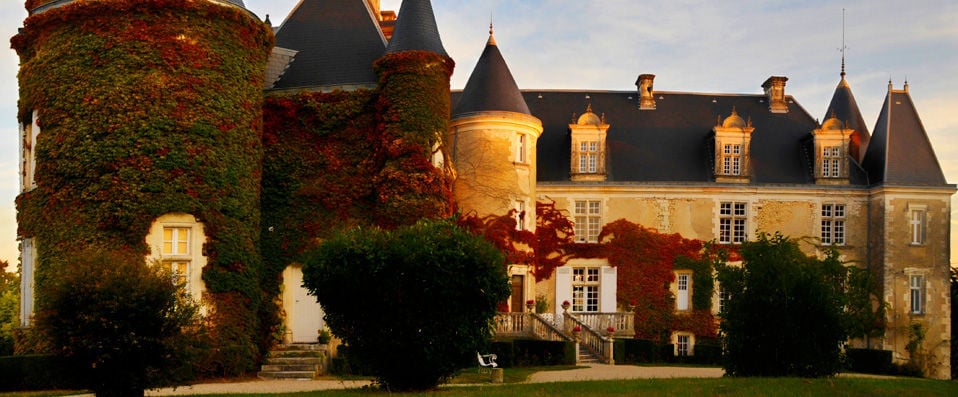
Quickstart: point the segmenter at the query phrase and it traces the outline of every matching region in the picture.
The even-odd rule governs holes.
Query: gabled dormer
[[[606,144],[607,132],[610,126],[606,121],[605,115],[599,116],[593,112],[591,104],[589,104],[585,113],[574,120],[574,124],[569,125],[571,136],[571,164],[570,175],[572,181],[603,181],[607,180],[606,161]]]
[[[747,121],[740,117],[733,106],[731,114],[713,128],[714,144],[714,174],[716,182],[725,183],[748,183],[751,177],[750,166],[750,142],[752,133],[754,129],[751,124],[751,120]]]
[[[825,185],[844,185],[849,183],[849,158],[850,140],[855,131],[849,128],[833,114],[828,120],[812,133],[814,142],[815,158],[814,172],[816,184]]]

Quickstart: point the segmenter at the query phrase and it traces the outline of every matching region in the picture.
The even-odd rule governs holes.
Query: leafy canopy
[[[744,243],[741,250],[743,264],[740,268],[720,263],[718,267],[718,279],[728,294],[721,326],[726,348],[724,367],[729,376],[793,376],[812,377],[832,375],[840,369],[841,346],[847,337],[844,309],[846,300],[843,290],[847,269],[839,262],[837,252],[831,251],[822,259],[806,256],[795,242],[781,235],[759,234],[757,241]]]
[[[481,237],[469,233],[448,220],[422,220],[415,224],[390,231],[357,228],[334,237],[306,255],[304,263],[304,284],[322,305],[330,329],[347,344],[355,358],[368,366],[383,387],[393,390],[429,390],[447,379],[489,341],[498,302],[508,298],[510,291],[502,253]]]

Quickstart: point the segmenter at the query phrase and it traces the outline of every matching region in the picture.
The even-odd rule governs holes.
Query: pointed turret
[[[870,134],[859,109],[856,101],[849,85],[845,78],[844,58],[843,60],[841,76],[841,80],[837,86],[823,120],[827,120],[831,118],[836,118],[844,124],[844,128],[854,130],[849,143],[849,155],[857,162],[861,162],[863,154],[862,148],[866,147],[870,138]]]
[[[384,54],[386,42],[373,11],[367,1],[343,0],[302,0],[292,11],[276,33],[276,47],[295,51],[295,56],[287,69],[273,87],[277,89],[323,87],[349,88],[375,85],[377,77],[373,70],[373,62]]]
[[[506,111],[530,115],[531,113],[496,43],[491,26],[490,27],[490,35],[486,46],[476,65],[452,114],[453,118],[475,112],[490,111]]]
[[[443,46],[430,0],[404,0],[401,5],[392,37],[386,49],[387,54],[416,50],[432,52],[444,56],[448,56]]]
[[[915,107],[907,90],[895,90],[890,87],[862,163],[863,168],[868,172],[870,183],[913,186],[942,186],[947,184],[937,158]]]

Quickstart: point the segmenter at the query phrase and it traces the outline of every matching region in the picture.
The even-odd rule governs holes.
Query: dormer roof
[[[844,124],[844,128],[850,129],[855,131],[852,137],[853,148],[865,148],[869,142],[870,134],[850,87],[845,78],[845,74],[843,71],[841,80],[838,84],[823,119],[836,118]],[[859,153],[851,153],[857,162],[862,159]]]
[[[403,0],[401,5],[392,37],[386,49],[387,54],[416,50],[432,52],[444,56],[448,56],[443,46],[430,0]]]
[[[276,32],[276,46],[295,51],[295,57],[274,88],[280,89],[374,84],[378,81],[372,67],[374,61],[384,54],[386,43],[373,12],[366,1],[344,0],[301,0]]]
[[[863,168],[869,173],[870,184],[880,184],[914,186],[943,186],[947,184],[937,158],[912,100],[907,90],[894,90],[890,89],[879,117],[862,163]]]
[[[530,115],[530,110],[521,93],[510,70],[500,52],[491,33],[489,40],[473,71],[453,112],[453,117],[476,112],[489,111],[506,111]]]

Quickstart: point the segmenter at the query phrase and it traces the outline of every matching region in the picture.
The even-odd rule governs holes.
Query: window
[[[598,141],[581,141],[579,147],[579,173],[598,173]]]
[[[678,292],[676,301],[676,305],[677,310],[684,311],[689,310],[689,274],[684,273],[677,275],[677,288]]]
[[[191,229],[187,227],[163,227],[163,242],[161,254],[164,265],[170,269],[173,278],[173,282],[186,288],[188,280],[190,261],[190,235]]]
[[[599,272],[600,268],[596,267],[578,267],[573,269],[572,292],[573,297],[572,308],[572,312],[598,312],[599,308],[599,295],[600,279]]]
[[[33,238],[25,238],[22,240],[21,253],[21,272],[20,295],[20,326],[25,327],[30,327],[34,313],[34,293],[35,269],[37,252],[37,248]]]
[[[926,210],[922,208],[923,209],[910,209],[910,216],[911,240],[911,245],[920,245],[925,244],[927,224]]]
[[[35,179],[36,161],[36,145],[40,130],[38,115],[38,111],[34,110],[32,114],[31,121],[28,123],[21,124],[21,181],[21,191],[28,191],[36,187]]]
[[[515,211],[516,211],[515,217],[516,223],[516,230],[526,230],[526,202],[519,200],[516,203]]]
[[[742,202],[722,202],[720,205],[719,230],[719,242],[726,244],[739,244],[745,241],[746,233],[746,203]]]
[[[676,340],[675,355],[684,357],[685,356],[691,356],[691,336],[687,334],[680,334],[676,336]]]
[[[519,134],[518,139],[518,146],[517,157],[516,161],[519,163],[526,163],[527,143],[526,139],[527,139],[525,134]]]
[[[827,178],[838,178],[841,174],[841,169],[842,151],[840,146],[828,146],[823,148],[822,163],[822,177]]]
[[[915,314],[923,314],[925,309],[924,305],[925,301],[924,297],[925,295],[925,279],[923,275],[910,275],[910,313]]]
[[[722,174],[727,175],[741,175],[741,144],[725,144],[724,146],[722,158]]]
[[[823,204],[821,212],[821,240],[823,245],[845,245],[845,204]]]
[[[597,200],[580,200],[574,202],[574,214],[575,218],[574,223],[575,241],[582,243],[593,243],[597,242],[600,229],[601,217],[601,202]]]
[[[724,313],[726,303],[728,299],[728,293],[723,286],[719,286],[718,293],[718,308],[719,314]]]

